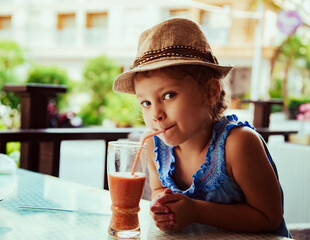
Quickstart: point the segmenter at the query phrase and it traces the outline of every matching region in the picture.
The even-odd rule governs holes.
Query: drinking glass
[[[136,238],[140,236],[140,228],[138,216],[139,209],[139,203],[143,192],[146,174],[147,158],[147,148],[145,143],[142,147],[140,142],[126,141],[111,141],[108,145],[108,154],[107,165],[109,189],[112,202],[112,215],[108,231],[111,236],[125,239]],[[132,173],[132,168],[137,155],[139,155],[138,163],[133,174]]]

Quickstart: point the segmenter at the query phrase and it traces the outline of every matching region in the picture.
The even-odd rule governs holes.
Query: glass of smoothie
[[[112,215],[108,233],[113,237],[125,239],[134,239],[140,237],[140,229],[138,215],[139,209],[139,203],[143,192],[146,174],[147,160],[147,148],[145,143],[142,147],[141,142],[125,141],[111,141],[108,145],[108,154],[107,165],[109,189],[112,202]],[[135,161],[138,164],[134,164]]]

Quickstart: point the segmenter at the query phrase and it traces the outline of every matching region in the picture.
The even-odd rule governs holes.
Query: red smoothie
[[[138,213],[140,208],[139,207],[139,202],[141,198],[143,191],[145,179],[145,173],[135,173],[132,176],[130,172],[123,173],[119,172],[115,173],[108,173],[109,189],[112,201],[112,206],[111,208],[113,213],[110,225],[110,228],[117,230],[129,230],[134,229],[139,227]]]

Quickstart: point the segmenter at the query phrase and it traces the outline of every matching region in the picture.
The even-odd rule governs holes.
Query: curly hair
[[[207,87],[208,85],[208,81],[218,81],[220,86],[219,91],[220,91],[219,96],[216,102],[210,107],[209,116],[211,120],[216,121],[220,119],[223,115],[223,113],[227,108],[230,102],[230,97],[224,83],[221,79],[222,77],[220,73],[213,69],[208,67],[197,65],[178,65],[176,66],[172,66],[150,71],[136,73],[135,77],[137,76],[150,77],[150,73],[155,71],[160,72],[170,77],[180,79],[184,78],[186,76],[190,76],[197,81],[196,82],[201,89],[205,100],[211,99],[212,94]]]

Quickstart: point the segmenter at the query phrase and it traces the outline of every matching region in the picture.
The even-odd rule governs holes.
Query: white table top
[[[51,239],[71,240],[80,239],[86,240],[95,239],[108,239],[108,228],[111,216],[111,202],[109,192],[105,190],[93,188],[66,181],[53,177],[24,170],[18,169],[16,175],[0,175],[0,240],[11,240],[24,239],[22,240]],[[182,239],[286,239],[285,238],[269,234],[255,234],[235,233],[208,226],[193,224],[180,232],[170,231],[164,232],[159,230],[154,224],[149,214],[149,201],[141,200],[140,204],[141,210],[139,214],[141,233],[141,239],[166,239],[164,240]],[[44,207],[75,210],[71,212],[22,208],[22,206]]]

